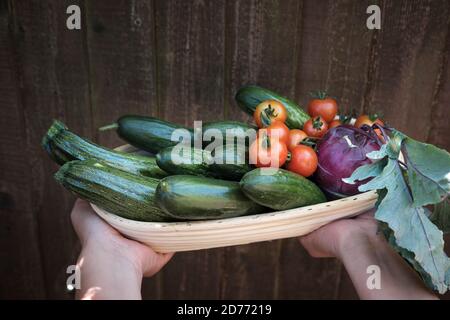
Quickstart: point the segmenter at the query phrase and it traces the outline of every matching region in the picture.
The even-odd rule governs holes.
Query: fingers
[[[83,200],[77,199],[72,210],[71,214],[71,218],[73,226],[76,232],[82,243],[84,243],[90,235],[100,233],[105,231],[101,229],[109,228],[106,224],[93,210],[88,202]]]
[[[316,230],[304,236],[299,238],[300,242],[307,251],[312,257],[320,258],[325,257],[334,257],[336,253],[336,249],[337,235],[340,231],[339,226],[340,222],[335,222],[331,224],[323,226]]]

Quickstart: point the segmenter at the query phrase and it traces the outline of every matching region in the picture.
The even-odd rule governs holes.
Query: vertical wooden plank
[[[156,46],[154,30],[155,21],[154,20],[153,1],[101,1],[85,1],[87,25],[87,48],[90,66],[90,75],[92,102],[93,137],[103,145],[114,147],[124,143],[114,131],[98,133],[96,129],[103,125],[114,122],[121,116],[127,114],[157,115],[158,107],[155,76],[157,72],[155,63],[156,55]],[[162,276],[159,275],[150,279],[145,279],[142,288],[143,298],[156,298],[160,292]]]
[[[237,89],[243,85],[251,83],[269,88],[291,98],[295,98],[296,84],[296,73],[298,68],[302,21],[303,3],[298,1],[234,1],[227,4],[227,28],[226,32],[227,74],[227,117],[234,119],[247,119],[235,105],[234,96]],[[331,296],[335,289],[336,274],[333,270],[336,266],[323,261],[310,259],[294,238],[289,240],[275,241],[236,247],[226,248],[224,263],[225,274],[222,280],[221,298],[254,298],[259,299],[294,297],[301,296],[305,297],[320,296]],[[318,280],[332,284],[328,287],[317,289]],[[302,290],[303,287],[315,287],[315,290]],[[306,268],[314,274],[305,273]]]
[[[369,30],[366,26],[366,20],[368,16],[365,11],[370,4],[379,4],[380,1],[356,1],[352,0],[334,1],[312,1],[307,0],[304,4],[303,16],[301,50],[299,57],[297,76],[296,96],[298,101],[305,105],[311,97],[309,93],[313,91],[326,89],[333,96],[337,98],[340,110],[344,113],[354,109],[361,112],[367,83],[370,76],[370,63],[371,49],[377,31]]]
[[[450,15],[448,15],[447,34],[445,47],[441,54],[441,61],[440,70],[435,85],[435,92],[432,104],[431,105],[431,115],[428,127],[428,135],[427,142],[433,144],[450,151],[450,117],[448,116],[450,101],[450,19]],[[447,255],[450,256],[450,235],[448,235],[444,238],[446,246],[445,247]],[[450,300],[450,292],[447,292],[442,298],[446,300]]]
[[[193,120],[211,121],[224,119],[224,35],[225,1],[207,1],[197,0],[193,1],[157,0],[155,4],[158,75],[158,95],[161,118],[189,126],[193,126]],[[163,298],[189,298],[193,299],[208,298],[219,298],[220,268],[223,249],[215,249],[176,254],[174,258],[164,270],[163,275],[164,286],[162,294]]]
[[[156,1],[156,10],[158,57],[158,79],[160,103],[160,116],[193,127],[193,120],[199,120],[207,121],[214,120],[222,120],[224,116],[223,108],[224,64],[224,1],[175,1]]]
[[[237,0],[227,2],[226,49],[227,54],[226,59],[226,106],[227,118],[247,120],[250,118],[237,107],[234,97],[236,92],[241,86],[249,84],[257,84],[293,98],[295,91],[296,56],[299,49],[299,41],[297,34],[301,25],[301,17],[302,1],[277,1],[271,0],[259,1],[253,0],[249,1]]]
[[[87,69],[83,51],[83,36],[81,31],[69,31],[66,27],[66,9],[69,4],[81,4],[76,1],[31,1],[27,2],[10,2],[14,18],[14,31],[20,78],[20,94],[23,102],[26,140],[24,154],[30,161],[27,179],[31,189],[31,206],[34,218],[38,220],[39,244],[42,253],[44,274],[49,298],[72,298],[66,291],[66,267],[76,261],[76,252],[77,240],[72,230],[69,214],[74,198],[53,180],[53,173],[58,169],[41,148],[40,141],[54,118],[63,120],[75,130],[84,135],[88,135],[90,130],[90,107],[89,103]]]
[[[99,1],[86,1],[87,37],[91,85],[93,122],[94,128],[116,121],[121,115],[130,114],[157,115],[156,87],[155,80],[156,68],[154,64],[155,52],[153,10],[153,1],[111,1],[101,0]],[[100,133],[94,133],[99,143],[112,147],[124,143],[117,136],[114,131]]]
[[[363,107],[366,112],[383,112],[385,120],[398,129],[417,139],[430,142],[448,148],[448,136],[449,122],[445,110],[446,106],[445,101],[446,90],[441,90],[445,83],[445,72],[441,71],[448,54],[448,42],[446,47],[445,40],[448,35],[449,9],[449,3],[445,1],[382,1],[382,26],[375,39],[372,49],[370,72]],[[347,275],[343,274],[339,291],[339,298],[355,298],[355,293],[352,284]]]
[[[430,120],[428,124],[428,133],[427,142],[434,144],[449,151],[450,149],[450,118],[448,114],[450,102],[450,26],[450,14],[448,15],[447,32],[447,37],[445,47],[441,53],[441,59],[440,70],[435,84],[434,97],[431,106],[431,113]]]
[[[434,117],[431,106],[434,96],[434,88],[441,64],[441,55],[444,50],[448,27],[448,19],[450,12],[450,3],[446,1],[423,1],[419,0],[409,1],[385,1],[382,9],[383,15],[383,22],[375,48],[374,73],[365,104],[367,111],[383,111],[385,119],[395,127],[416,139],[421,140],[427,139],[430,120]]]
[[[337,99],[340,112],[346,113],[353,109],[360,112],[364,109],[364,99],[371,74],[371,58],[373,45],[376,40],[377,32],[367,29],[366,24],[367,15],[366,10],[370,4],[379,4],[380,1],[323,1],[305,1],[302,14],[301,41],[298,57],[298,61],[295,96],[297,101],[305,106],[310,98],[309,92],[324,89]],[[305,298],[332,298],[337,296],[341,286],[346,284],[345,279],[341,279],[342,266],[336,260],[330,259],[319,262],[312,260],[303,249],[297,249],[298,244],[294,241],[290,241],[285,251],[291,255],[295,251],[295,256],[290,258],[296,263],[287,264],[284,270],[282,282],[287,288],[280,296],[286,297]],[[302,273],[317,280],[305,282],[303,278],[297,276],[292,279],[289,275],[296,274],[296,264],[303,264],[308,271]],[[315,291],[314,286],[321,286],[321,291]],[[295,287],[300,287],[303,289],[295,291]]]
[[[33,299],[46,297],[46,285],[43,270],[37,218],[34,213],[30,180],[31,173],[26,138],[25,128],[26,124],[23,116],[24,108],[20,100],[18,69],[18,62],[16,58],[14,44],[14,33],[20,32],[14,28],[13,9],[8,1],[0,1],[0,59],[0,108],[1,112],[0,123],[0,213],[1,220],[0,229],[0,275],[2,282],[0,289],[0,299]]]

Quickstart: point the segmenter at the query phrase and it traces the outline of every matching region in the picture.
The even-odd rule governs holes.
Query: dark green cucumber
[[[103,163],[92,160],[80,161],[70,161],[63,165],[55,175],[56,180],[66,188],[74,193],[78,196],[108,211],[128,219],[143,221],[166,221],[173,220],[164,213],[155,203],[155,193],[159,180],[151,178],[133,174],[114,168]]]
[[[100,128],[101,131],[109,129],[116,128],[119,136],[130,144],[138,148],[155,154],[164,148],[178,144],[179,141],[172,141],[172,135],[175,130],[180,129],[184,129],[186,134],[186,138],[192,139],[193,135],[192,129],[189,129],[182,126],[152,117],[133,115],[125,115],[118,119],[117,123]]]
[[[253,140],[256,135],[257,127],[252,125],[241,122],[235,121],[219,121],[217,122],[207,122],[202,125],[203,131],[203,135],[204,140],[206,140],[205,133],[211,136],[220,133],[222,136],[222,140],[223,144],[231,143],[244,144],[249,148],[250,141]],[[205,147],[210,144],[214,139],[209,141],[203,141],[204,148]]]
[[[246,86],[239,89],[235,97],[236,100],[241,109],[252,116],[256,108],[260,103],[266,100],[276,100],[282,103],[286,108],[288,115],[286,122],[287,126],[292,129],[301,129],[305,123],[310,117],[298,104],[267,89],[256,86]]]
[[[218,219],[261,213],[267,209],[255,203],[246,197],[240,189],[238,182],[228,181],[202,177],[185,175],[176,175],[163,178],[158,185],[156,192],[156,203],[169,215],[174,218],[184,220],[195,220]]]
[[[226,145],[215,150],[214,155],[208,151],[200,149],[185,147],[187,148],[172,147],[166,148],[160,151],[156,156],[156,161],[159,167],[166,172],[173,175],[192,175],[210,177],[228,180],[234,180],[239,181],[243,175],[253,169],[246,160],[246,155],[245,150],[242,152],[238,152],[234,145],[229,148]]]
[[[105,162],[109,165],[122,170],[149,177],[160,178],[167,176],[165,172],[159,168],[154,157],[132,154],[111,150],[100,146],[80,137],[72,132],[60,121],[54,121],[42,141],[42,145],[54,161],[61,165],[69,161],[76,160],[82,160],[93,159],[99,161]]]
[[[326,198],[322,191],[311,181],[299,175],[289,171],[281,169],[264,169],[258,168],[246,174],[240,182],[241,188],[245,195],[261,205],[277,210],[283,210],[326,202]]]

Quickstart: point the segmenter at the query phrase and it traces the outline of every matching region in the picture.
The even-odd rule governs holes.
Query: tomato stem
[[[313,128],[319,131],[322,127],[324,123],[322,122],[320,117],[316,117],[318,118],[313,119]]]
[[[310,92],[310,95],[314,98],[322,100],[326,99],[328,96],[327,92],[324,90],[316,90],[318,91],[314,91]]]

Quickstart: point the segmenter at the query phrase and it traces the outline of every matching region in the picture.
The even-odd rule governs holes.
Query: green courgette
[[[155,157],[145,156],[121,152],[105,148],[80,137],[72,132],[60,121],[54,121],[42,141],[42,145],[54,161],[61,165],[69,161],[76,160],[82,160],[93,159],[99,161],[105,162],[109,165],[116,168],[133,173],[155,178],[161,178],[167,176],[167,173],[160,169],[156,163]]]
[[[78,196],[108,211],[128,219],[143,221],[152,221],[157,222],[174,220],[169,217],[156,205],[154,200],[156,188],[160,180],[129,173],[93,160],[81,161],[77,160],[68,162],[62,166],[55,175],[56,180],[66,188],[74,193]]]
[[[238,182],[221,180],[196,176],[182,175],[176,175],[167,177],[161,180],[156,191],[156,203],[169,215],[174,218],[184,220],[196,220],[219,219],[260,213],[268,209],[257,204],[246,197],[240,189]]]
[[[183,134],[183,139],[193,139],[193,133],[192,129],[186,128],[180,125],[172,123],[152,117],[135,115],[125,115],[118,119],[116,123],[100,128],[101,131],[116,128],[119,136],[130,144],[138,148],[155,154],[164,148],[178,144],[179,141],[172,141],[172,135],[176,129],[178,131]]]
[[[310,117],[298,104],[267,89],[256,86],[246,86],[239,89],[235,97],[236,100],[241,109],[252,116],[256,108],[260,103],[266,100],[276,100],[282,103],[286,108],[288,115],[286,122],[287,126],[292,129],[301,129],[305,123]]]
[[[216,122],[207,122],[202,125],[203,131],[203,143],[204,147],[210,144],[215,139],[209,139],[213,135],[215,136],[220,133],[222,138],[222,144],[235,144],[244,145],[248,148],[251,142],[256,135],[257,127],[252,125],[241,122],[235,121],[218,121]],[[205,136],[209,134],[209,137]]]
[[[295,173],[282,169],[264,169],[258,168],[248,173],[241,179],[240,184],[242,190],[246,196],[261,205],[277,210],[283,210],[325,202],[326,198],[322,191],[311,181]]]
[[[252,168],[248,163],[245,150],[239,153],[237,146],[231,145],[228,149],[226,145],[215,149],[213,153],[205,150],[187,147],[185,148],[173,147],[169,147],[162,150],[156,155],[156,161],[159,167],[166,172],[173,175],[192,175],[239,181],[244,174],[252,170]]]

